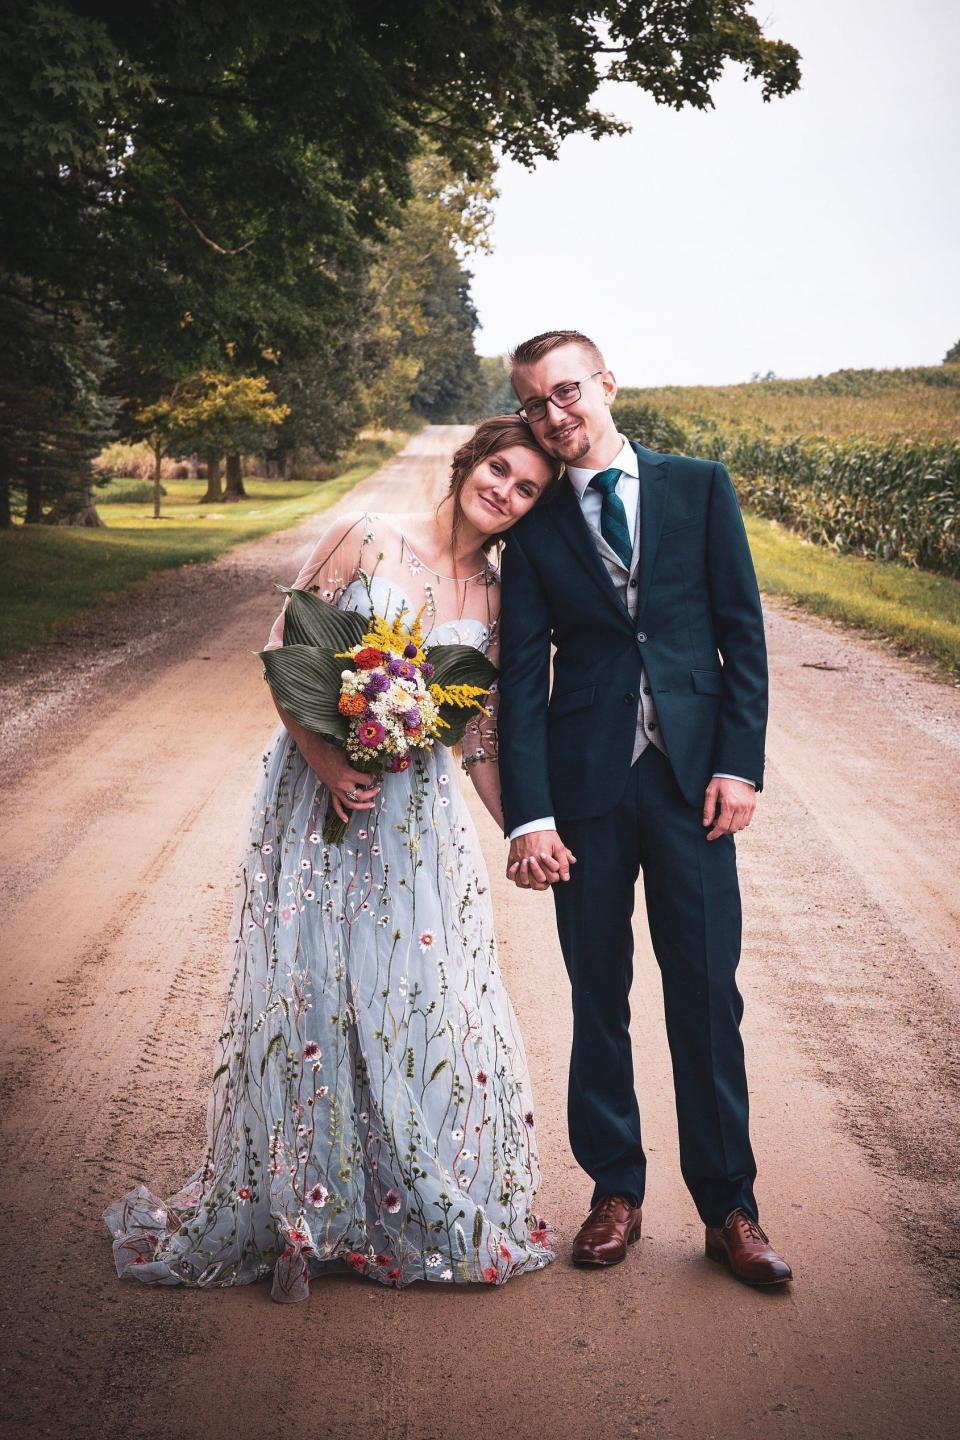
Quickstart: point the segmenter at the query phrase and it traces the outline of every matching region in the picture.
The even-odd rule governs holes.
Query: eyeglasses
[[[535,398],[515,412],[525,423],[542,420],[547,413],[548,402],[560,408],[567,408],[581,398],[581,385],[587,381],[605,372],[599,370],[577,382],[567,382],[557,387],[545,398]]]

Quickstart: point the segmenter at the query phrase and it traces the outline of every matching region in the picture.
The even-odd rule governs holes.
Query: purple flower
[[[424,680],[428,681],[432,679],[435,673],[434,667],[428,661],[424,661],[420,668]]]
[[[412,643],[408,643],[403,652],[405,657],[412,660],[418,654],[418,647]]]
[[[359,729],[358,738],[363,745],[369,748],[375,748],[381,744],[385,737],[384,727],[378,722],[373,719],[362,724]]]
[[[422,719],[420,710],[416,707],[413,707],[406,712],[405,711],[402,717],[404,725],[408,728],[414,728],[420,725]]]
[[[390,674],[395,677],[406,679],[412,679],[415,675],[415,668],[408,660],[398,659],[391,659],[388,663],[387,668]]]
[[[384,693],[389,687],[389,680],[387,676],[380,672],[376,672],[371,674],[365,684],[362,688],[362,692],[366,698],[371,699],[380,694]]]

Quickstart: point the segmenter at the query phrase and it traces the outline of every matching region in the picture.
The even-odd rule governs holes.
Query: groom
[[[777,1284],[792,1277],[759,1225],[740,1022],[743,1003],[734,978],[740,954],[741,914],[733,834],[750,823],[763,772],[768,683],[763,618],[747,539],[730,477],[719,463],[655,453],[618,433],[611,414],[617,384],[595,343],[577,331],[552,331],[522,343],[510,354],[511,376],[523,418],[542,447],[568,467],[551,492],[507,533],[502,568],[499,753],[506,830],[511,842],[507,873],[523,889],[553,888],[561,947],[572,987],[573,1037],[568,1096],[569,1135],[574,1156],[595,1182],[590,1212],[574,1240],[573,1260],[586,1266],[617,1263],[640,1233],[646,1169],[634,1083],[629,1029],[635,885],[641,870],[651,940],[661,972],[676,1098],[682,1174],[706,1228],[706,1253],[749,1284]],[[550,643],[556,647],[550,688]]]

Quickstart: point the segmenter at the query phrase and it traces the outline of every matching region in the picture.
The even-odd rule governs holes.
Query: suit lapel
[[[638,457],[640,487],[638,600],[636,618],[638,623],[642,617],[649,590],[662,529],[669,483],[669,464],[666,456],[657,456],[631,440],[631,445]]]
[[[629,622],[629,615],[623,604],[601,558],[573,487],[569,480],[565,478],[560,482],[560,492],[552,503],[548,500],[549,514],[553,523],[597,585],[603,595],[616,610],[618,614]]]

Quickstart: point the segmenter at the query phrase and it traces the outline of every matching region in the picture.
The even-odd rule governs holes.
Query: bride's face
[[[537,502],[550,480],[553,470],[548,458],[525,446],[514,445],[495,452],[478,463],[466,478],[460,492],[460,505],[465,519],[484,535],[495,535],[507,530]]]

